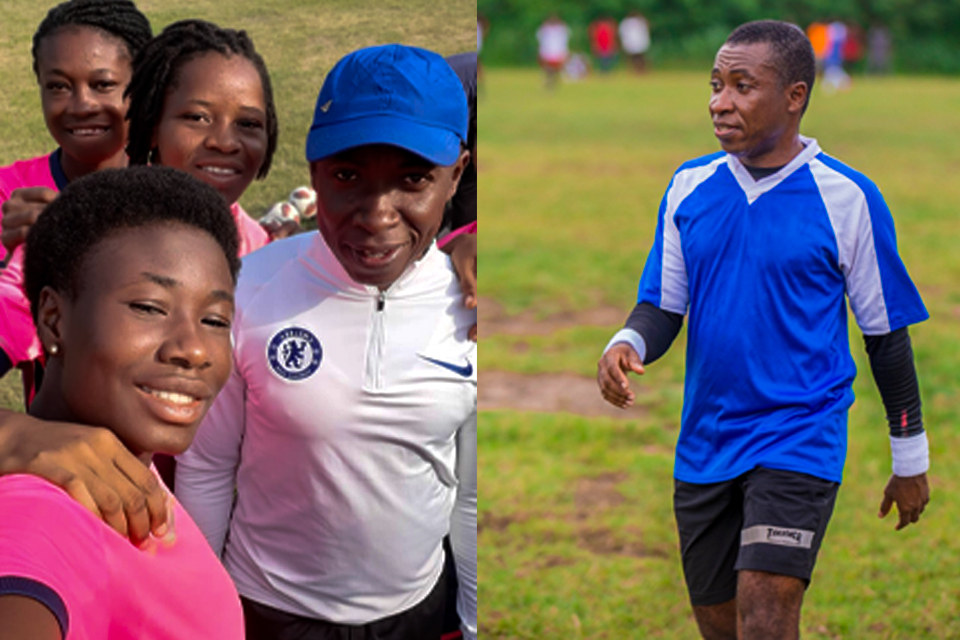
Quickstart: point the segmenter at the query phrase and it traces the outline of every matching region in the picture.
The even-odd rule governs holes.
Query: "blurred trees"
[[[478,0],[478,11],[490,21],[490,30],[484,44],[483,58],[488,64],[523,65],[536,63],[536,28],[550,14],[556,12],[574,30],[571,45],[574,50],[588,51],[586,27],[594,19],[604,14],[620,19],[632,10],[639,10],[650,20],[652,39],[650,57],[657,66],[698,65],[711,61],[717,49],[732,29],[746,21],[769,18],[791,21],[804,28],[812,22],[837,19],[857,24],[865,30],[877,23],[890,29],[894,45],[894,69],[905,72],[960,73],[960,0],[491,0]]]

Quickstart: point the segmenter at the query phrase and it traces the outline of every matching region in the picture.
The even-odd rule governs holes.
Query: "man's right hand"
[[[52,202],[58,195],[56,191],[47,187],[16,188],[7,200],[0,207],[2,213],[0,241],[8,253],[12,253],[14,249],[25,241],[28,232],[46,206]]]
[[[644,371],[642,362],[638,354],[629,344],[621,342],[613,345],[601,358],[598,364],[598,384],[605,400],[618,407],[624,409],[632,405],[636,395],[629,389],[629,382],[626,374],[632,372],[642,375]]]
[[[24,414],[0,409],[0,475],[23,473],[39,476],[62,488],[73,498],[119,533],[137,544],[147,539],[150,533],[162,538],[169,533],[168,521],[167,492],[155,475],[124,447],[112,432],[106,429],[67,423],[41,421]]]

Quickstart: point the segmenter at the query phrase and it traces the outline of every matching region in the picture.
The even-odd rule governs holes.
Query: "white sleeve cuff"
[[[646,346],[643,337],[638,333],[631,329],[624,328],[617,332],[608,343],[604,350],[604,354],[615,344],[623,342],[629,344],[635,350],[639,357],[641,362],[644,362],[646,351]]]
[[[893,474],[900,477],[910,477],[926,473],[929,468],[929,449],[927,436],[925,432],[917,435],[904,438],[890,436],[892,458]]]

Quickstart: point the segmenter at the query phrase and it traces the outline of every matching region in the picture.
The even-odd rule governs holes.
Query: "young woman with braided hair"
[[[125,148],[127,133],[125,91],[133,73],[133,60],[152,35],[149,21],[130,0],[70,0],[51,9],[32,38],[33,68],[39,85],[45,122],[58,147],[51,153],[0,168],[0,200],[5,220],[4,249],[0,249],[0,259],[7,258],[7,264],[0,277],[0,377],[14,365],[23,369],[25,389],[29,398],[41,372],[34,365],[42,353],[30,320],[29,306],[22,292],[22,248],[17,248],[26,236],[26,231],[43,209],[68,182],[102,168],[126,166]]]

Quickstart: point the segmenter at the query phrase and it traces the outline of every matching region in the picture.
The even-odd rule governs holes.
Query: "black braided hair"
[[[260,180],[268,175],[278,140],[278,123],[269,73],[261,56],[257,53],[251,40],[245,31],[222,28],[207,21],[192,19],[173,23],[147,44],[135,61],[133,78],[125,93],[131,100],[126,118],[130,121],[127,151],[131,164],[155,163],[156,150],[153,144],[153,134],[160,120],[167,92],[177,83],[180,70],[189,61],[207,52],[217,52],[225,56],[241,55],[252,63],[260,76],[266,105],[266,130],[268,139],[264,161],[257,175]]]
[[[33,37],[32,49],[33,67],[35,75],[39,76],[38,53],[42,41],[62,28],[73,26],[84,26],[94,28],[121,40],[126,45],[131,61],[135,58],[152,37],[152,29],[149,21],[130,0],[69,0],[52,8],[41,23]]]
[[[805,113],[812,93],[816,76],[816,64],[812,46],[804,31],[795,24],[772,20],[761,20],[743,24],[735,29],[728,37],[725,45],[768,43],[771,57],[782,87],[786,87],[796,82],[804,82],[807,86],[807,95],[803,109]]]
[[[81,269],[85,257],[106,238],[120,231],[148,226],[179,224],[205,231],[220,245],[235,284],[240,267],[238,233],[229,207],[216,190],[188,174],[171,168],[138,166],[119,169],[104,169],[72,181],[46,209],[31,229],[27,239],[24,266],[24,287],[36,322],[41,290],[47,285],[75,300],[82,284]]]

